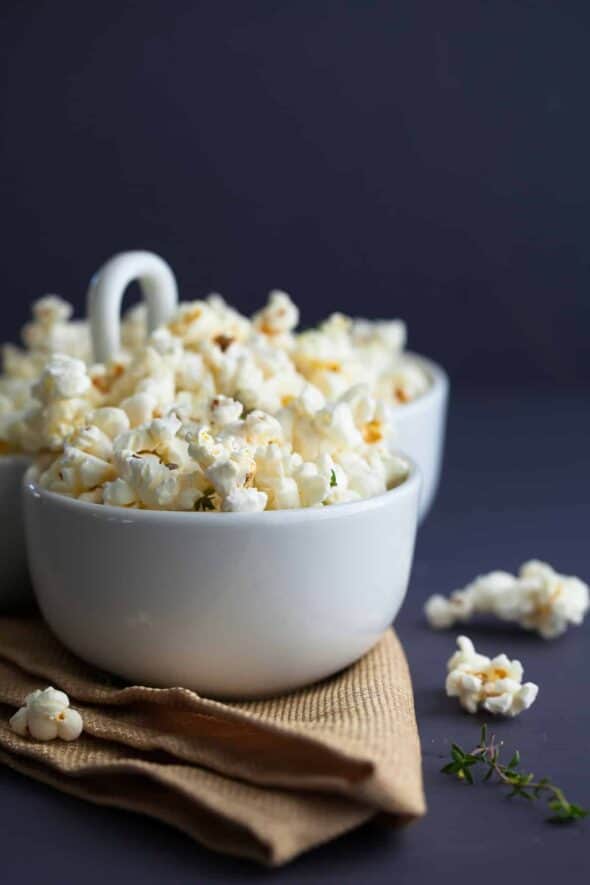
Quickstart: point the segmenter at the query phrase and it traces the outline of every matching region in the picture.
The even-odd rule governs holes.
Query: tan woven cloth
[[[330,679],[292,694],[265,700],[227,703],[206,699],[184,688],[158,689],[134,686],[121,687],[111,678],[71,655],[38,619],[0,618],[0,762],[64,791],[94,802],[138,811],[172,824],[211,848],[276,866],[349,830],[381,812],[393,820],[408,821],[424,813],[420,752],[410,679],[404,653],[392,630],[356,665]],[[67,692],[84,719],[85,731],[73,744],[56,741],[43,743],[20,737],[8,728],[8,720],[28,692],[50,684]]]

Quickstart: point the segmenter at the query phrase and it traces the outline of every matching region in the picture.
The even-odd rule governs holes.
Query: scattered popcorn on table
[[[447,663],[446,693],[450,697],[457,697],[462,707],[470,713],[475,713],[481,708],[491,713],[514,717],[532,705],[538,695],[538,686],[531,682],[522,684],[523,668],[518,660],[511,661],[505,654],[501,654],[492,659],[476,652],[472,641],[465,636],[458,636],[457,643],[459,650],[454,653]]]
[[[492,572],[477,578],[463,589],[454,591],[449,598],[437,594],[430,597],[425,604],[425,612],[430,625],[436,629],[450,628],[457,623],[465,623],[478,613],[492,614],[502,620],[515,622],[527,629],[536,631],[545,639],[554,638],[563,634],[570,624],[581,625],[590,606],[589,587],[578,578],[559,574],[550,566],[534,559],[522,565],[517,576],[501,571]]]
[[[9,723],[11,729],[21,736],[29,735],[36,740],[47,741],[52,740],[58,737],[65,741],[72,741],[77,739],[83,731],[83,721],[81,715],[69,706],[69,697],[63,692],[50,687],[43,690],[36,690],[25,697],[24,705],[10,718]]]

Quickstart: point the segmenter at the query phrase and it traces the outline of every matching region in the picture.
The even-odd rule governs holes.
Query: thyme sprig
[[[487,770],[482,781],[488,781],[495,775],[496,781],[511,788],[508,798],[519,796],[529,801],[545,798],[552,813],[548,820],[552,823],[570,823],[588,816],[588,811],[580,806],[568,801],[563,791],[546,777],[536,780],[534,774],[520,770],[520,755],[517,749],[507,765],[500,762],[501,744],[497,742],[493,734],[488,742],[487,726],[483,724],[481,731],[480,742],[475,749],[468,753],[455,743],[451,744],[451,761],[441,769],[443,773],[456,776],[460,780],[469,784],[474,784],[472,769],[476,766],[484,766]]]

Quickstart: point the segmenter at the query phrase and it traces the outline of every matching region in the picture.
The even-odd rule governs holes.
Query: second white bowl
[[[420,522],[424,519],[432,505],[437,491],[440,478],[444,446],[449,388],[448,376],[441,366],[420,355],[411,354],[429,374],[431,381],[431,386],[422,396],[407,404],[397,407],[393,413],[395,428],[395,447],[410,455],[419,467],[422,478],[422,487],[419,512]]]

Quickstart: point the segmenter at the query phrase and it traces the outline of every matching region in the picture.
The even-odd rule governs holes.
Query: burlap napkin
[[[424,813],[420,752],[409,674],[403,651],[392,630],[356,665],[330,679],[291,694],[266,700],[227,703],[206,699],[184,688],[158,689],[120,684],[71,655],[37,618],[0,618],[0,762],[64,791],[94,802],[138,811],[170,823],[214,850],[245,856],[270,865],[282,864],[304,851],[329,840],[381,813],[396,821],[408,821]],[[18,736],[9,729],[8,720],[28,692],[50,684],[67,692],[84,719],[85,731],[79,740],[69,744],[57,740],[46,744]]]

